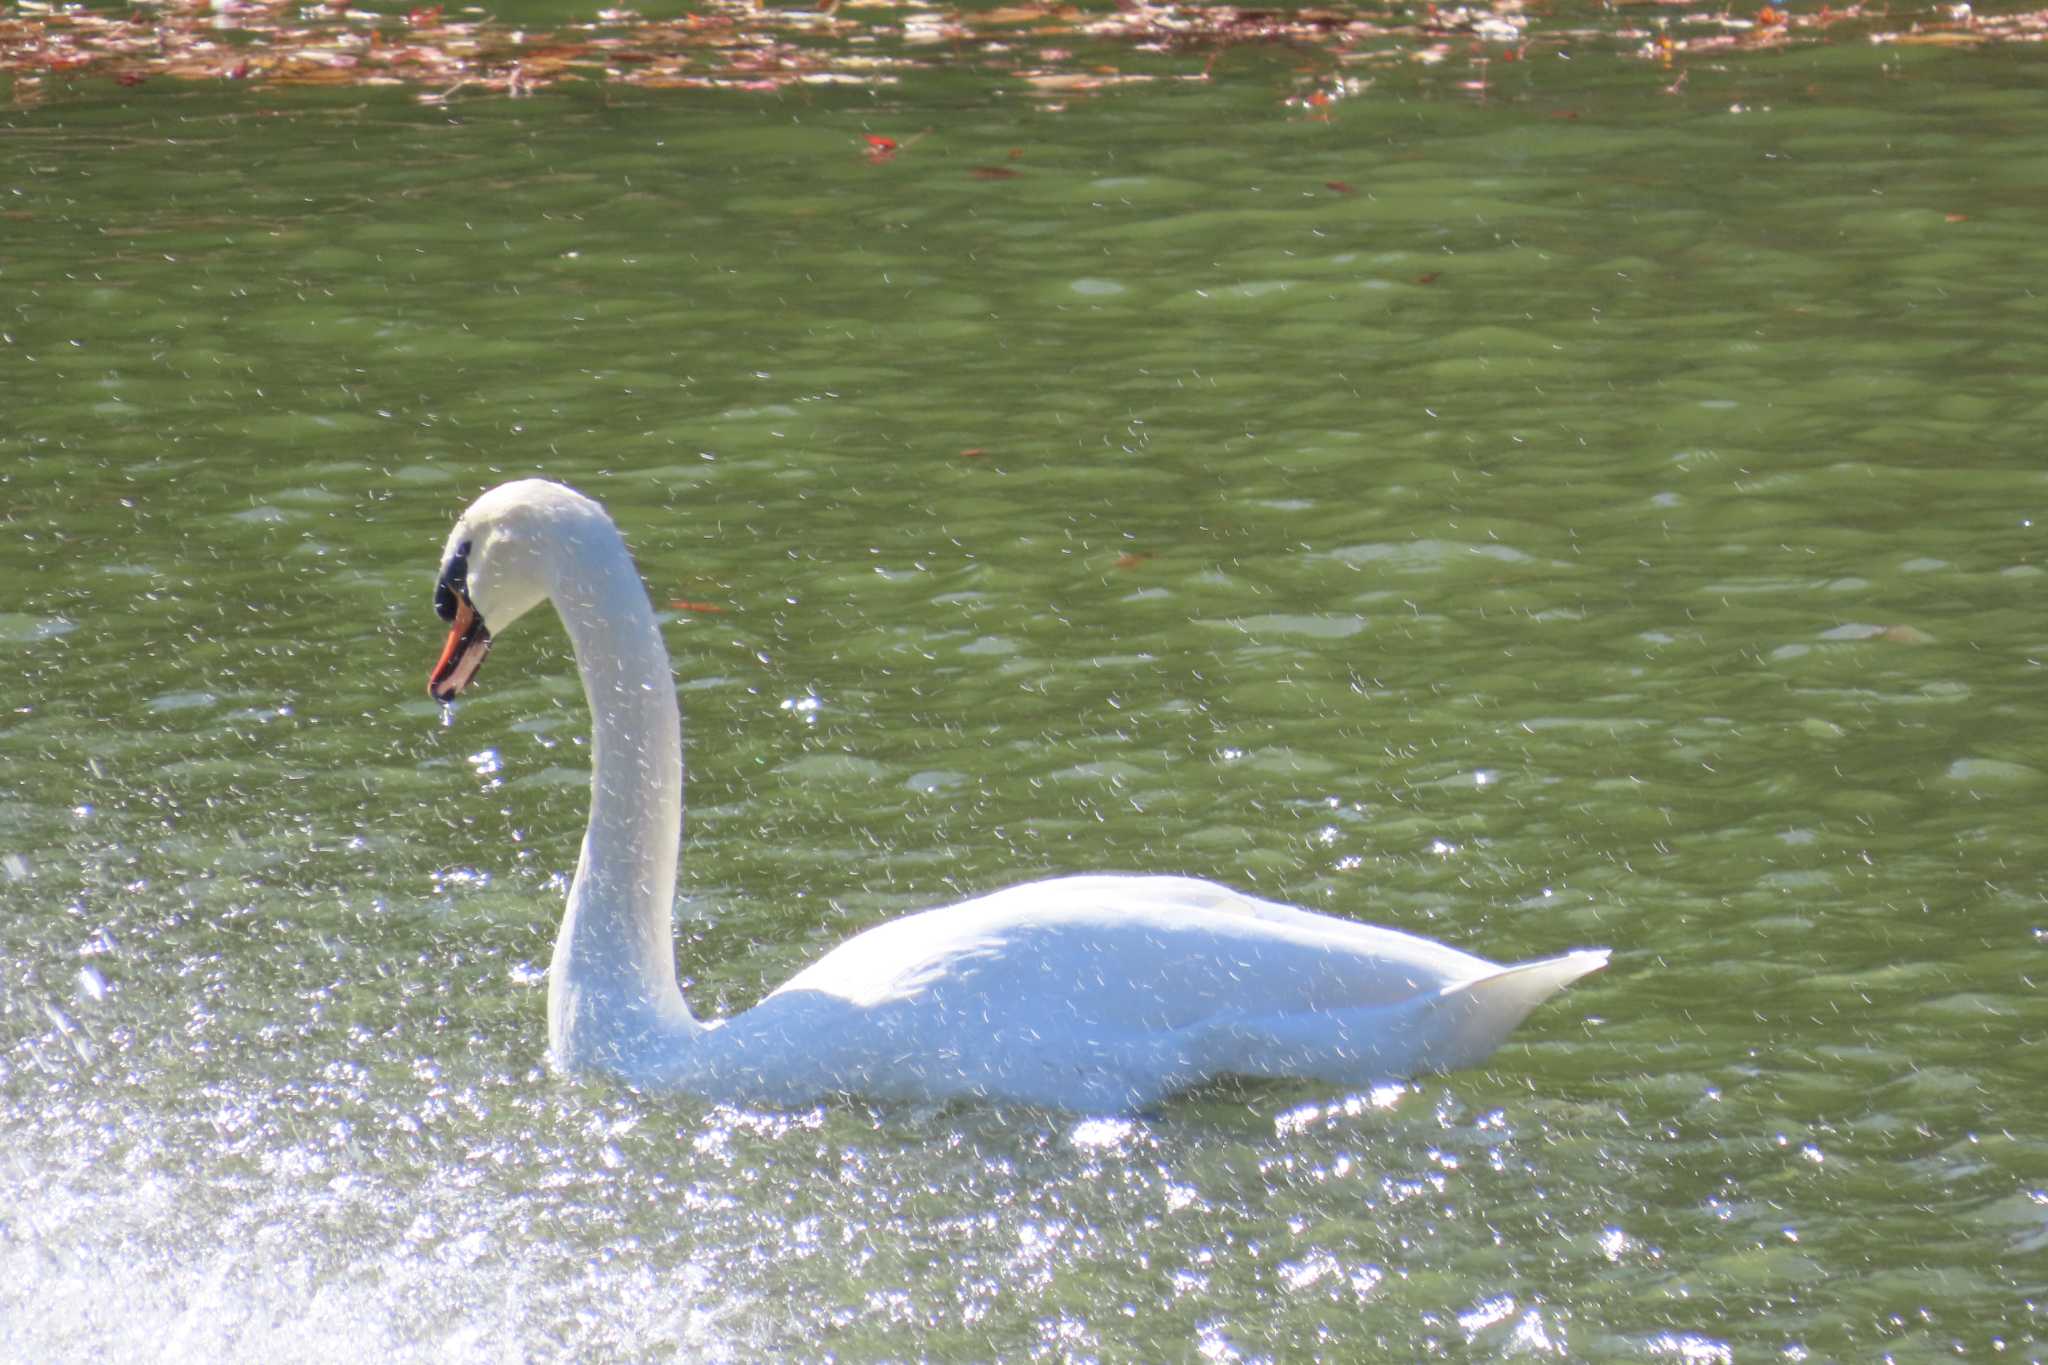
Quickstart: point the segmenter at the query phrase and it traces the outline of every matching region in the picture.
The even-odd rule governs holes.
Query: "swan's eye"
[[[471,542],[463,542],[446,564],[436,587],[434,600],[437,613],[444,621],[453,622],[457,613],[458,602],[468,597],[467,578]]]

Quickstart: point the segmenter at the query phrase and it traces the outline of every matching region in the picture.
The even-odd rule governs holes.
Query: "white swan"
[[[1479,1063],[1542,999],[1608,961],[1604,948],[1508,967],[1417,937],[1257,899],[1215,883],[1171,876],[1091,875],[1037,881],[883,924],[851,938],[740,1015],[700,1022],[686,1005],[675,977],[671,916],[682,812],[680,719],[669,659],[645,590],[619,532],[600,504],[560,484],[529,478],[484,493],[460,518],[447,543],[435,598],[452,631],[428,681],[431,696],[447,702],[474,677],[496,631],[550,599],[566,624],[594,721],[590,820],[549,971],[549,1054],[556,1067],[724,1101],[795,1105],[838,1094],[919,1102],[978,1097],[1086,1112],[1133,1111],[1222,1075],[1305,1078],[1346,1087]]]

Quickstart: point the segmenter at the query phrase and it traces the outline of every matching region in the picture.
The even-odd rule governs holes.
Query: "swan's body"
[[[720,1100],[793,1105],[840,1093],[887,1100],[997,1099],[1086,1111],[1132,1111],[1219,1076],[1296,1077],[1348,1086],[1477,1064],[1543,999],[1608,960],[1604,948],[1508,967],[1414,936],[1257,899],[1211,882],[1168,876],[1092,875],[1039,881],[898,919],[856,935],[737,1017],[699,1022],[686,1006],[675,977],[671,917],[682,808],[680,720],[667,653],[639,575],[612,521],[598,504],[558,484],[528,479],[492,489],[467,510],[449,540],[436,602],[454,627],[429,689],[445,701],[471,679],[497,629],[547,599],[565,619],[594,719],[591,817],[549,974],[550,1057],[557,1067]]]

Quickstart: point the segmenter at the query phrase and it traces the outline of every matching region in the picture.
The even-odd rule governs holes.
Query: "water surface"
[[[1530,65],[1485,98],[1395,71],[1326,122],[1287,107],[1257,62],[1244,77],[1048,107],[951,77],[805,99],[573,94],[435,108],[399,91],[92,90],[4,115],[0,344],[0,651],[11,667],[0,762],[0,1354],[24,1358],[1109,1358],[2036,1359],[2044,1332],[2043,907],[2042,298],[2037,54],[1831,49],[1701,67],[1675,96],[1650,67]],[[641,559],[682,677],[691,782],[679,956],[700,1011],[738,1010],[835,941],[887,916],[1040,874],[1099,868],[1193,873],[1509,959],[1605,942],[1616,962],[1537,1014],[1487,1068],[1355,1096],[1290,1085],[1204,1093],[1137,1120],[964,1108],[749,1114],[558,1081],[541,1066],[546,955],[584,817],[585,721],[560,627],[537,618],[508,633],[451,724],[423,696],[440,537],[476,491],[529,471],[569,480],[611,504]],[[862,138],[932,131],[880,165]]]

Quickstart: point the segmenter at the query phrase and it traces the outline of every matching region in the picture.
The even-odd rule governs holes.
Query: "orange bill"
[[[452,627],[443,650],[428,679],[428,691],[436,701],[450,701],[470,682],[489,650],[491,638],[482,618],[466,596],[458,596]]]

